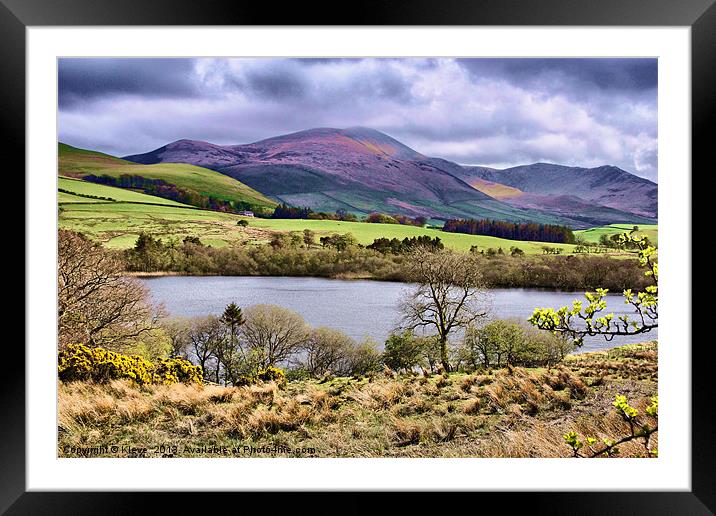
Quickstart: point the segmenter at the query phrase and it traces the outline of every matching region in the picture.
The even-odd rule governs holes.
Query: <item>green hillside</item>
[[[507,240],[496,237],[445,232],[436,229],[394,224],[374,224],[359,222],[293,219],[268,219],[245,217],[219,212],[165,204],[166,200],[142,194],[140,200],[113,202],[100,201],[69,195],[66,201],[60,193],[59,227],[84,233],[111,248],[124,249],[133,246],[140,232],[146,232],[160,238],[181,240],[187,236],[196,236],[206,245],[221,247],[234,245],[267,243],[276,232],[303,232],[306,228],[315,232],[317,238],[324,235],[352,233],[359,243],[365,245],[371,244],[376,238],[402,238],[424,235],[439,237],[448,248],[466,252],[474,245],[481,250],[502,248],[506,254],[512,246],[520,248],[527,254],[541,254],[544,246],[561,248],[565,254],[571,254],[574,245]],[[610,256],[619,257],[633,256],[633,253],[612,252]],[[248,227],[237,226],[237,222],[242,219],[248,222]]]
[[[161,238],[183,238],[190,235],[199,237],[203,243],[219,247],[241,243],[266,243],[275,232],[302,232],[305,228],[314,231],[318,237],[338,233],[352,233],[361,244],[367,245],[381,237],[402,239],[408,237],[423,235],[440,238],[447,247],[466,252],[475,244],[481,249],[502,247],[506,253],[512,245],[518,247],[528,254],[541,254],[543,245],[563,248],[565,253],[570,253],[572,245],[514,241],[494,237],[449,233],[438,230],[404,225],[333,221],[293,219],[267,219],[240,217],[232,214],[175,206],[132,202],[84,202],[74,201],[61,203],[62,210],[59,217],[59,224],[61,228],[83,232],[113,248],[128,248],[134,244],[139,233],[145,231]],[[249,222],[249,227],[241,227],[236,224],[242,218]],[[157,198],[145,196],[144,202],[151,202]]]
[[[274,207],[277,203],[257,191],[230,177],[205,168],[184,164],[166,163],[150,165],[144,165],[133,163],[101,153],[80,149],[61,143],[58,147],[59,162],[58,171],[59,175],[81,178],[90,174],[117,177],[123,174],[138,175],[151,179],[161,179],[178,187],[191,190],[203,195],[216,197],[223,200],[247,202],[257,206],[268,208]]]
[[[575,236],[582,236],[586,241],[593,242],[598,242],[602,235],[611,236],[615,234],[620,234],[631,231],[634,226],[633,224],[612,224],[610,225],[591,228],[574,232]],[[654,224],[639,224],[640,233],[646,235],[653,244],[658,245],[658,225]]]
[[[61,191],[58,191],[58,204],[60,205],[70,203],[98,203],[107,202],[99,199],[93,199]]]
[[[92,203],[69,202],[60,205],[59,227],[84,233],[111,248],[128,248],[133,246],[140,232],[147,232],[162,239],[175,238],[180,240],[187,236],[199,236],[204,244],[220,247],[257,238],[271,238],[268,234],[264,235],[235,225],[238,217],[225,213],[169,205],[130,203],[126,202]]]
[[[69,203],[90,203],[123,202],[133,203],[156,204],[189,208],[193,207],[171,200],[145,194],[131,190],[91,183],[77,179],[60,176],[58,179],[58,203],[62,204]]]

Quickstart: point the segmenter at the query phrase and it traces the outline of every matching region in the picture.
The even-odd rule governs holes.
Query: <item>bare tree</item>
[[[60,348],[70,343],[83,343],[90,346],[100,346],[112,349],[119,349],[130,340],[154,328],[162,311],[150,305],[148,291],[142,284],[131,278],[124,277],[122,263],[118,257],[80,234],[61,229],[58,233],[58,331]]]
[[[466,328],[488,314],[490,303],[490,298],[483,279],[478,260],[473,255],[452,253],[447,251],[433,252],[423,248],[419,248],[406,259],[408,278],[418,284],[402,301],[400,306],[403,317],[401,328],[413,330],[420,328],[434,330],[438,338],[441,364],[446,371],[450,370],[448,347],[448,338],[454,331]]]
[[[308,326],[300,315],[290,310],[278,306],[259,304],[246,309],[246,322],[241,328],[242,336],[246,346],[259,354],[261,367],[272,366],[287,360],[305,344],[310,334]]]
[[[170,357],[175,357],[186,358],[188,354],[188,349],[189,341],[188,336],[192,323],[190,319],[183,317],[174,316],[161,319],[158,324],[164,331],[171,341],[171,346]]]
[[[493,346],[493,342],[490,339],[484,338],[484,334],[476,327],[472,325],[466,329],[463,342],[468,351],[473,367],[480,365],[487,368],[493,365],[498,365],[501,359],[501,353],[499,349]]]
[[[200,317],[192,319],[186,335],[188,351],[197,365],[201,366],[204,376],[206,380],[212,379],[219,383],[219,364],[216,358],[215,350],[225,339],[225,330],[220,320],[216,316],[211,315],[204,317]]]
[[[341,376],[361,376],[373,371],[379,371],[382,367],[382,355],[378,348],[378,343],[368,336],[363,341],[353,346],[338,364],[335,373]]]
[[[341,361],[357,346],[352,338],[338,330],[324,327],[320,327],[312,331],[310,336],[301,348],[305,355],[301,363],[302,367],[309,373],[314,376],[320,376],[330,371],[335,373],[340,366]]]

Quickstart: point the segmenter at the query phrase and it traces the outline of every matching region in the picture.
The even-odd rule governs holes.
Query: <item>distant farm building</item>
[[[249,217],[254,217],[254,213],[251,211],[242,211],[238,213],[239,215]]]

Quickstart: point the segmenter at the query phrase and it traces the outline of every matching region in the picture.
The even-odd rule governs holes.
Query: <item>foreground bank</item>
[[[647,410],[657,392],[657,346],[654,342],[568,357],[558,368],[514,368],[439,375],[397,375],[389,371],[358,377],[343,377],[289,382],[283,385],[269,382],[243,387],[224,387],[213,385],[149,385],[141,388],[121,380],[102,385],[83,382],[59,383],[59,456],[156,457],[278,456],[305,457],[571,457],[575,451],[563,438],[571,432],[596,440],[580,449],[583,456],[627,435],[630,429],[614,400],[622,394],[653,429],[655,422]],[[618,446],[618,457],[655,456],[659,437],[653,433],[647,446],[641,439],[629,440]]]

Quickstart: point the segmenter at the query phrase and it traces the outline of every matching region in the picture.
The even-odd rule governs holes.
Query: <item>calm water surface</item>
[[[273,304],[282,306],[299,313],[312,326],[326,326],[338,329],[359,341],[368,335],[382,344],[399,322],[398,303],[410,285],[405,283],[364,280],[339,280],[305,277],[168,276],[140,279],[149,289],[155,301],[163,303],[172,316],[190,316],[220,315],[226,305],[233,302],[242,307],[258,304]],[[583,293],[533,289],[493,289],[492,294],[492,317],[528,319],[535,307],[558,307],[571,304],[574,299],[582,297]],[[657,329],[648,333],[632,337],[615,337],[613,341],[607,343],[603,337],[586,337],[582,352],[612,347],[618,345],[657,339]],[[608,310],[617,314],[630,314],[620,294],[609,294],[607,300]]]

